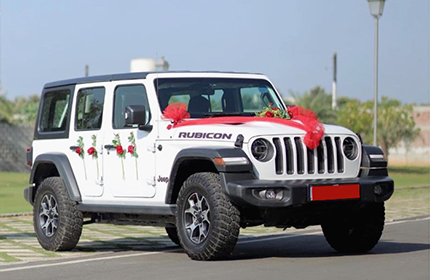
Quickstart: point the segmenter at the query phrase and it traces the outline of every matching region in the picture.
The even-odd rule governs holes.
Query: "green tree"
[[[397,100],[386,97],[382,97],[381,101],[378,104],[378,143],[386,156],[389,157],[389,149],[398,146],[402,141],[408,146],[419,134],[419,129],[415,128],[415,123],[412,112],[413,105],[403,105]],[[337,123],[342,126],[346,127],[359,134],[362,138],[365,144],[371,144],[373,140],[373,120],[374,116],[373,109],[373,101],[368,101],[363,103],[356,99],[351,99],[343,98],[337,114]]]
[[[6,98],[6,96],[2,95],[0,97],[0,122],[12,123],[13,121],[13,103]]]
[[[34,123],[36,118],[40,99],[40,95],[32,95],[28,97],[17,97],[14,101],[13,112],[16,117],[16,122],[25,123]]]
[[[415,122],[413,118],[413,107],[411,104],[407,105],[403,105],[397,100],[391,99],[386,97],[382,97],[381,101],[378,105],[378,142],[387,157],[388,157],[390,148],[396,147],[403,141],[408,147],[417,136],[418,136],[420,132],[419,128],[415,128]],[[373,105],[372,101],[367,102]]]
[[[356,99],[351,99],[344,97],[340,98],[338,103],[337,118],[337,124],[341,126],[345,127],[360,135],[364,143],[370,144],[373,138],[373,130],[372,126],[373,118],[373,111],[371,107],[368,102],[363,104],[360,100]]]
[[[319,86],[316,86],[309,91],[301,94],[290,93],[294,100],[294,105],[296,105],[307,108],[313,111],[318,117],[321,122],[329,124],[336,124],[336,112],[331,108],[332,104],[332,98],[331,94],[325,92],[325,90]]]

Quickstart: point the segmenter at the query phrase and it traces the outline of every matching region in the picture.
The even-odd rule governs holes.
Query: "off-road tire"
[[[238,210],[230,201],[227,196],[223,193],[221,185],[220,178],[218,174],[206,172],[207,173],[197,173],[190,176],[184,183],[179,193],[177,201],[177,206],[176,223],[181,246],[191,259],[196,260],[212,260],[225,258],[231,254],[236,244],[239,235],[240,227],[240,214]],[[192,237],[187,233],[186,224],[187,219],[185,211],[191,209],[188,199],[192,199],[193,194],[197,194],[204,198],[210,210],[207,220],[210,221],[206,237],[198,244],[192,241]]]
[[[166,227],[165,229],[167,234],[171,241],[177,245],[180,245],[180,243],[178,235],[177,228],[175,227]]]
[[[83,223],[83,217],[81,212],[77,210],[76,203],[70,200],[63,180],[59,177],[49,177],[44,180],[36,191],[33,213],[34,228],[40,245],[45,249],[51,251],[65,251],[73,249],[79,241],[81,235]],[[43,228],[43,224],[50,224],[50,226]],[[54,225],[57,225],[56,230]]]
[[[378,242],[383,232],[385,217],[385,213],[384,202],[380,203],[363,204],[357,212],[346,212],[350,213],[349,217],[346,215],[339,219],[333,219],[322,224],[322,227],[325,238],[332,248],[341,253],[364,253],[370,251]]]

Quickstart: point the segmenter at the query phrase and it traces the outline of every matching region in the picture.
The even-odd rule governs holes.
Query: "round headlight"
[[[344,154],[349,160],[353,160],[357,158],[358,154],[358,146],[356,142],[353,138],[349,137],[346,137],[343,142],[343,150]]]
[[[264,139],[260,138],[256,140],[255,140],[252,145],[251,147],[251,151],[254,158],[260,161],[265,162],[269,160],[273,157],[273,148],[269,141],[268,141]]]

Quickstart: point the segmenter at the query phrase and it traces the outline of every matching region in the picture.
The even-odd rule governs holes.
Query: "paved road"
[[[36,262],[25,264],[1,265],[0,270],[0,280],[31,279],[52,279],[56,278],[64,280],[89,279],[99,280],[162,279],[188,280],[197,279],[328,279],[376,279],[380,280],[413,279],[426,280],[430,279],[430,227],[429,218],[416,220],[404,221],[387,224],[381,241],[371,253],[362,255],[342,255],[335,252],[328,246],[320,231],[311,231],[297,235],[292,232],[285,234],[242,239],[229,260],[213,262],[201,262],[191,261],[178,247],[166,248],[161,251],[133,251],[111,252],[91,257],[44,262]]]

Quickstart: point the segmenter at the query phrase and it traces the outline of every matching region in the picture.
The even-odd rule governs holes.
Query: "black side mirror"
[[[138,126],[147,124],[146,123],[146,111],[145,106],[141,105],[127,105],[125,109],[125,125],[129,127],[129,126],[138,125]]]
[[[125,107],[125,126],[129,127],[132,126],[137,125],[139,130],[148,131],[149,133],[152,129],[152,125],[147,125],[146,122],[146,110],[145,106],[141,105],[130,105]]]

